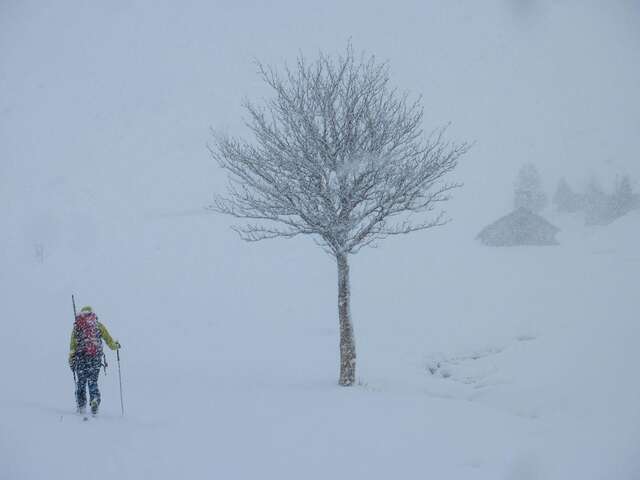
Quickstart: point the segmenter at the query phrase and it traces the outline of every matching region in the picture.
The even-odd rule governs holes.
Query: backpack
[[[77,347],[76,351],[81,354],[92,357],[99,356],[102,350],[101,334],[99,329],[97,316],[92,312],[87,313],[82,313],[76,317],[74,328],[77,342]]]

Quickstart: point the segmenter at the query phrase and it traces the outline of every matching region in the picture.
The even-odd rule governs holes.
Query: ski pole
[[[122,386],[121,373],[120,362],[119,349],[116,350],[117,354],[118,369],[119,381],[120,390],[121,410],[122,416],[124,416],[123,396],[122,395]]]
[[[77,408],[79,407],[78,402],[77,394],[78,386],[75,368],[72,368],[75,389],[74,390],[74,395],[76,400],[76,404]],[[75,326],[75,321],[77,317],[74,295],[72,293],[72,301],[74,317],[74,324]],[[74,367],[75,365],[75,360],[74,362]]]

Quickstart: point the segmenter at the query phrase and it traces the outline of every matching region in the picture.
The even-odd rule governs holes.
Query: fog
[[[0,390],[0,456],[8,478],[59,478],[84,472],[102,478],[200,478],[222,473],[222,478],[254,478],[272,473],[284,478],[414,478],[417,471],[439,478],[507,479],[638,478],[637,441],[640,437],[637,310],[639,211],[631,212],[607,226],[585,226],[580,215],[559,215],[550,205],[541,213],[560,228],[559,246],[487,248],[474,239],[480,230],[514,208],[514,182],[523,164],[536,164],[546,195],[551,198],[561,177],[578,193],[595,177],[608,192],[621,175],[629,175],[636,194],[640,189],[640,6],[638,0],[336,1],[99,1],[0,0],[0,291],[0,322],[7,347],[0,349],[0,364],[7,366]],[[216,194],[225,193],[226,175],[206,150],[212,130],[245,137],[243,102],[271,96],[257,75],[255,60],[281,68],[301,55],[340,54],[348,44],[389,64],[393,85],[423,99],[425,132],[448,124],[447,139],[474,143],[449,179],[464,184],[444,206],[452,222],[443,227],[383,241],[377,249],[365,249],[352,259],[353,313],[358,349],[359,382],[347,393],[334,385],[338,353],[335,263],[308,238],[247,244],[230,229],[234,220],[204,210]],[[70,293],[93,306],[123,345],[128,416],[121,420],[114,377],[103,377],[105,424],[96,423],[97,443],[77,446],[85,456],[66,466],[68,444],[79,439],[66,360],[71,320]],[[96,474],[91,444],[116,462]]]
[[[638,127],[640,123],[640,7],[637,2],[525,1],[459,2],[320,2],[312,4],[285,2],[117,2],[101,5],[70,2],[22,2],[5,0],[0,8],[0,91],[0,144],[3,208],[24,217],[44,206],[88,204],[123,215],[131,211],[177,211],[201,208],[222,185],[222,174],[205,150],[211,128],[234,133],[243,131],[241,102],[268,94],[255,75],[254,59],[280,66],[302,53],[312,57],[319,51],[340,52],[350,39],[354,46],[389,62],[396,87],[424,96],[426,131],[450,122],[449,137],[477,142],[457,173],[466,186],[463,195],[485,199],[480,205],[456,204],[452,216],[470,208],[489,218],[509,200],[509,191],[518,168],[525,162],[536,162],[551,191],[562,174],[579,187],[595,174],[611,180],[621,172],[640,178]]]

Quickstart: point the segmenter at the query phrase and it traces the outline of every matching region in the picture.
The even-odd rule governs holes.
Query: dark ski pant
[[[98,386],[98,381],[101,365],[101,354],[94,357],[89,357],[81,356],[77,358],[76,369],[77,381],[75,394],[78,408],[84,408],[86,405],[86,388],[88,383],[90,401],[96,400],[97,404],[100,405],[100,394]]]

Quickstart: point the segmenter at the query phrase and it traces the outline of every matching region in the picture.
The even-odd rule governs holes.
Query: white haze
[[[71,376],[66,366],[72,292],[95,308],[123,347],[128,415],[119,424],[114,360],[108,377],[101,377],[106,422],[91,424],[108,467],[79,462],[80,471],[104,478],[202,478],[219,474],[224,478],[347,478],[386,478],[390,476],[493,479],[640,478],[637,447],[640,443],[637,308],[639,218],[636,211],[605,229],[587,229],[575,218],[550,218],[561,223],[560,247],[501,250],[482,249],[473,239],[481,228],[511,210],[514,178],[523,163],[535,163],[550,196],[562,175],[578,191],[595,175],[609,189],[618,174],[629,174],[640,191],[640,4],[636,1],[469,0],[340,2],[124,1],[97,2],[0,0],[0,290],[0,332],[0,478],[53,478],[76,474],[70,445],[84,435],[74,421]],[[276,65],[295,61],[295,55],[342,51],[348,43],[389,62],[395,85],[423,97],[426,130],[448,124],[450,139],[476,142],[451,178],[465,183],[445,207],[453,222],[442,228],[388,240],[352,259],[353,309],[361,385],[348,392],[335,388],[338,354],[335,264],[307,238],[246,245],[229,228],[232,220],[203,212],[214,193],[222,193],[227,180],[205,149],[212,129],[243,135],[242,101],[270,95],[257,77],[253,59]],[[444,383],[427,374],[427,367],[441,362],[436,376],[485,379],[489,389],[484,395],[465,383]],[[469,372],[459,353],[488,362]],[[350,427],[338,443],[341,421]],[[100,456],[82,442],[81,453]]]

